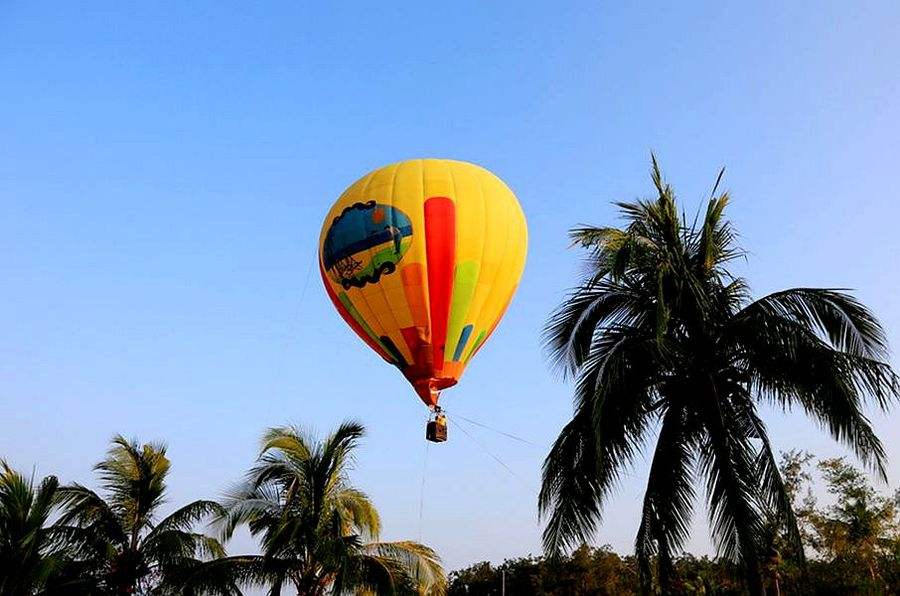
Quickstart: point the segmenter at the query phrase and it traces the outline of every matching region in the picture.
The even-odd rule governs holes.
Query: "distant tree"
[[[485,561],[450,574],[449,596],[480,596],[499,595],[504,577],[507,594],[514,595],[555,596],[613,596],[635,594],[638,585],[636,564],[633,557],[621,557],[607,547],[593,548],[582,545],[569,556],[550,559],[539,557],[530,557],[508,560],[496,567]]]
[[[741,576],[741,571],[736,565],[724,560],[713,560],[706,556],[696,557],[690,554],[685,554],[674,560],[672,582],[664,589],[656,584],[651,591],[655,592],[691,595],[742,595],[745,591],[740,580]]]
[[[226,510],[220,517],[224,537],[229,537],[236,527],[244,523],[261,542],[263,554],[230,557],[211,563],[208,570],[215,573],[225,569],[234,582],[268,587],[271,594],[280,594],[282,589],[291,585],[299,596],[321,596],[327,594],[412,594],[424,596],[440,596],[445,593],[446,579],[438,557],[432,549],[412,541],[378,542],[381,524],[377,510],[365,494],[350,484],[349,475],[354,451],[365,430],[356,422],[346,422],[321,443],[308,433],[293,427],[274,428],[264,434],[261,456],[243,483],[233,490],[225,504]],[[195,579],[201,586],[202,576]]]
[[[839,585],[856,589],[862,587],[879,591],[887,588],[885,574],[890,576],[898,565],[897,555],[900,550],[900,519],[895,498],[878,494],[864,474],[841,458],[821,460],[818,467],[824,478],[828,491],[835,499],[834,503],[824,508],[817,508],[815,499],[810,497],[800,519],[807,528],[808,543],[831,570],[836,572],[829,582],[832,586]]]
[[[63,510],[58,524],[68,528],[81,544],[80,558],[85,568],[84,573],[96,583],[98,593],[123,595],[144,594],[182,593],[187,577],[209,559],[225,556],[224,549],[217,539],[192,530],[195,525],[211,515],[223,513],[221,507],[213,501],[200,500],[187,504],[161,520],[156,518],[167,496],[166,480],[170,467],[165,446],[153,443],[143,445],[116,435],[106,458],[95,466],[105,493],[104,497],[80,484],[74,484],[58,489]],[[223,581],[207,592],[228,594],[237,592],[235,587]]]
[[[605,502],[623,471],[658,428],[635,547],[642,578],[648,591],[654,560],[663,586],[672,584],[674,558],[687,538],[698,482],[705,489],[712,536],[721,556],[740,563],[752,594],[765,592],[762,564],[766,559],[765,512],[772,511],[783,524],[792,550],[802,553],[800,533],[758,405],[771,404],[802,409],[884,478],[885,451],[863,410],[872,397],[876,407],[886,410],[900,392],[900,381],[887,363],[887,342],[878,320],[864,305],[843,291],[814,288],[790,288],[751,302],[747,284],[728,269],[730,262],[744,254],[736,245],[736,233],[724,214],[729,198],[726,192],[716,196],[718,181],[704,213],[693,221],[680,212],[673,189],[665,182],[654,157],[652,169],[655,199],[617,204],[627,221],[626,227],[580,227],[571,232],[572,241],[588,250],[587,272],[581,282],[552,315],[545,330],[550,356],[564,374],[576,378],[574,417],[562,430],[545,461],[539,505],[548,522],[543,536],[546,551],[554,554],[587,540],[600,522]]]
[[[448,596],[463,596],[467,595],[478,596],[498,593],[500,577],[490,563],[485,561],[477,563],[467,568],[451,572],[449,578]]]

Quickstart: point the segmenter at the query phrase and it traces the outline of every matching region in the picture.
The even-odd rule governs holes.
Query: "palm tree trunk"
[[[322,585],[321,581],[316,576],[311,577],[302,577],[295,581],[294,585],[297,591],[297,596],[321,596],[325,593],[325,589],[327,586]]]

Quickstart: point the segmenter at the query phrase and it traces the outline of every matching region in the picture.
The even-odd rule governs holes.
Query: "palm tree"
[[[45,477],[36,487],[33,478],[28,478],[13,469],[4,461],[0,459],[0,596],[21,596],[44,593],[52,588],[61,593],[72,564],[71,557],[65,537],[50,522],[55,507],[59,482],[54,476]]]
[[[321,443],[310,434],[294,427],[272,428],[264,434],[259,461],[249,472],[245,481],[233,490],[225,503],[227,514],[220,518],[224,537],[229,537],[238,525],[246,524],[252,535],[260,538],[263,554],[232,557],[211,563],[210,570],[214,572],[226,567],[235,582],[269,587],[270,594],[280,594],[283,587],[293,586],[299,596],[320,596],[326,594],[413,594],[436,596],[444,594],[447,583],[439,559],[432,549],[412,541],[378,542],[381,525],[378,512],[366,494],[351,485],[348,478],[354,451],[365,430],[356,422],[345,422]]]
[[[166,498],[166,479],[170,466],[164,445],[153,443],[141,445],[136,441],[115,436],[106,458],[95,466],[106,494],[106,498],[79,484],[59,488],[62,511],[58,524],[68,529],[81,545],[80,556],[102,593],[120,594],[179,592],[188,574],[203,564],[203,560],[225,556],[224,550],[218,539],[193,531],[193,527],[205,518],[223,511],[214,501],[198,500],[184,506],[157,522],[157,515]],[[225,581],[218,591],[228,593],[236,590]]]
[[[543,540],[548,552],[557,552],[589,538],[601,519],[603,505],[621,474],[658,428],[635,546],[645,588],[651,576],[651,560],[656,560],[661,583],[668,586],[673,557],[687,538],[698,482],[705,490],[712,536],[721,555],[741,563],[752,593],[764,592],[760,571],[762,519],[766,511],[775,511],[784,523],[793,551],[803,553],[796,522],[758,406],[765,404],[802,409],[884,478],[885,452],[862,408],[871,400],[884,411],[900,392],[900,382],[887,363],[886,337],[874,314],[847,293],[835,289],[793,288],[751,301],[747,283],[729,272],[727,264],[744,254],[736,245],[734,229],[724,216],[729,194],[715,195],[724,172],[720,173],[702,220],[691,223],[678,212],[673,189],[665,183],[654,156],[651,168],[657,199],[618,204],[628,224],[623,228],[585,226],[571,231],[572,241],[588,250],[588,269],[583,279],[551,317],[545,328],[547,347],[556,368],[576,381],[573,418],[562,430],[545,460],[539,508],[548,521]]]

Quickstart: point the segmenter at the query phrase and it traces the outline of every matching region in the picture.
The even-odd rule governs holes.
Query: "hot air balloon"
[[[422,159],[397,162],[371,172],[352,184],[339,198],[325,218],[319,242],[319,266],[325,289],[342,318],[371,349],[402,372],[423,402],[435,412],[426,434],[430,440],[440,441],[446,438],[445,418],[438,404],[440,392],[456,384],[466,367],[493,332],[511,300],[523,271],[527,252],[527,229],[524,214],[513,192],[493,173],[468,162],[440,159]]]

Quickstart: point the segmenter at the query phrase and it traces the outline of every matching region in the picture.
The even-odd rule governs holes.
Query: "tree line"
[[[115,437],[107,456],[95,466],[102,490],[98,493],[80,484],[61,485],[52,475],[37,483],[0,461],[0,596],[61,594],[236,595],[256,586],[276,595],[287,588],[302,596],[333,594],[395,594],[403,596],[487,596],[501,593],[543,596],[575,596],[647,594],[748,594],[740,564],[727,559],[681,553],[673,559],[671,577],[653,576],[649,590],[641,578],[638,557],[583,544],[566,556],[532,556],[507,560],[497,566],[485,561],[445,575],[435,551],[412,541],[379,542],[380,522],[376,508],[348,479],[353,451],[364,432],[360,424],[346,422],[322,442],[293,427],[269,429],[263,438],[261,455],[240,484],[230,489],[221,501],[201,500],[186,504],[163,518],[158,515],[167,495],[166,481],[170,466],[164,445]],[[783,528],[773,522],[760,563],[767,585],[777,594],[900,594],[900,492],[889,495],[879,492],[865,473],[842,458],[818,459],[803,451],[782,453],[780,470],[800,527],[804,552],[795,552]],[[261,545],[261,554],[227,555],[224,544],[239,525],[246,525]],[[816,491],[815,471],[821,481]]]
[[[794,552],[783,532],[774,525],[759,565],[772,592],[783,595],[883,595],[900,593],[900,493],[882,494],[874,487],[865,473],[842,458],[820,459],[813,467],[814,456],[800,451],[782,453],[780,468],[796,511],[805,553]],[[633,555],[620,555],[609,548],[581,545],[570,554],[556,557],[534,556],[506,560],[499,565],[483,562],[450,573],[448,595],[453,596],[499,596],[505,582],[506,594],[527,594],[537,596],[564,596],[635,595],[647,593],[642,586],[638,559]],[[659,575],[654,575],[649,592],[655,594],[715,595],[743,595],[748,593],[740,565],[727,559],[681,553],[673,558],[671,575],[666,585],[661,585]],[[815,490],[814,471],[822,481]],[[816,493],[828,494],[824,503]]]

